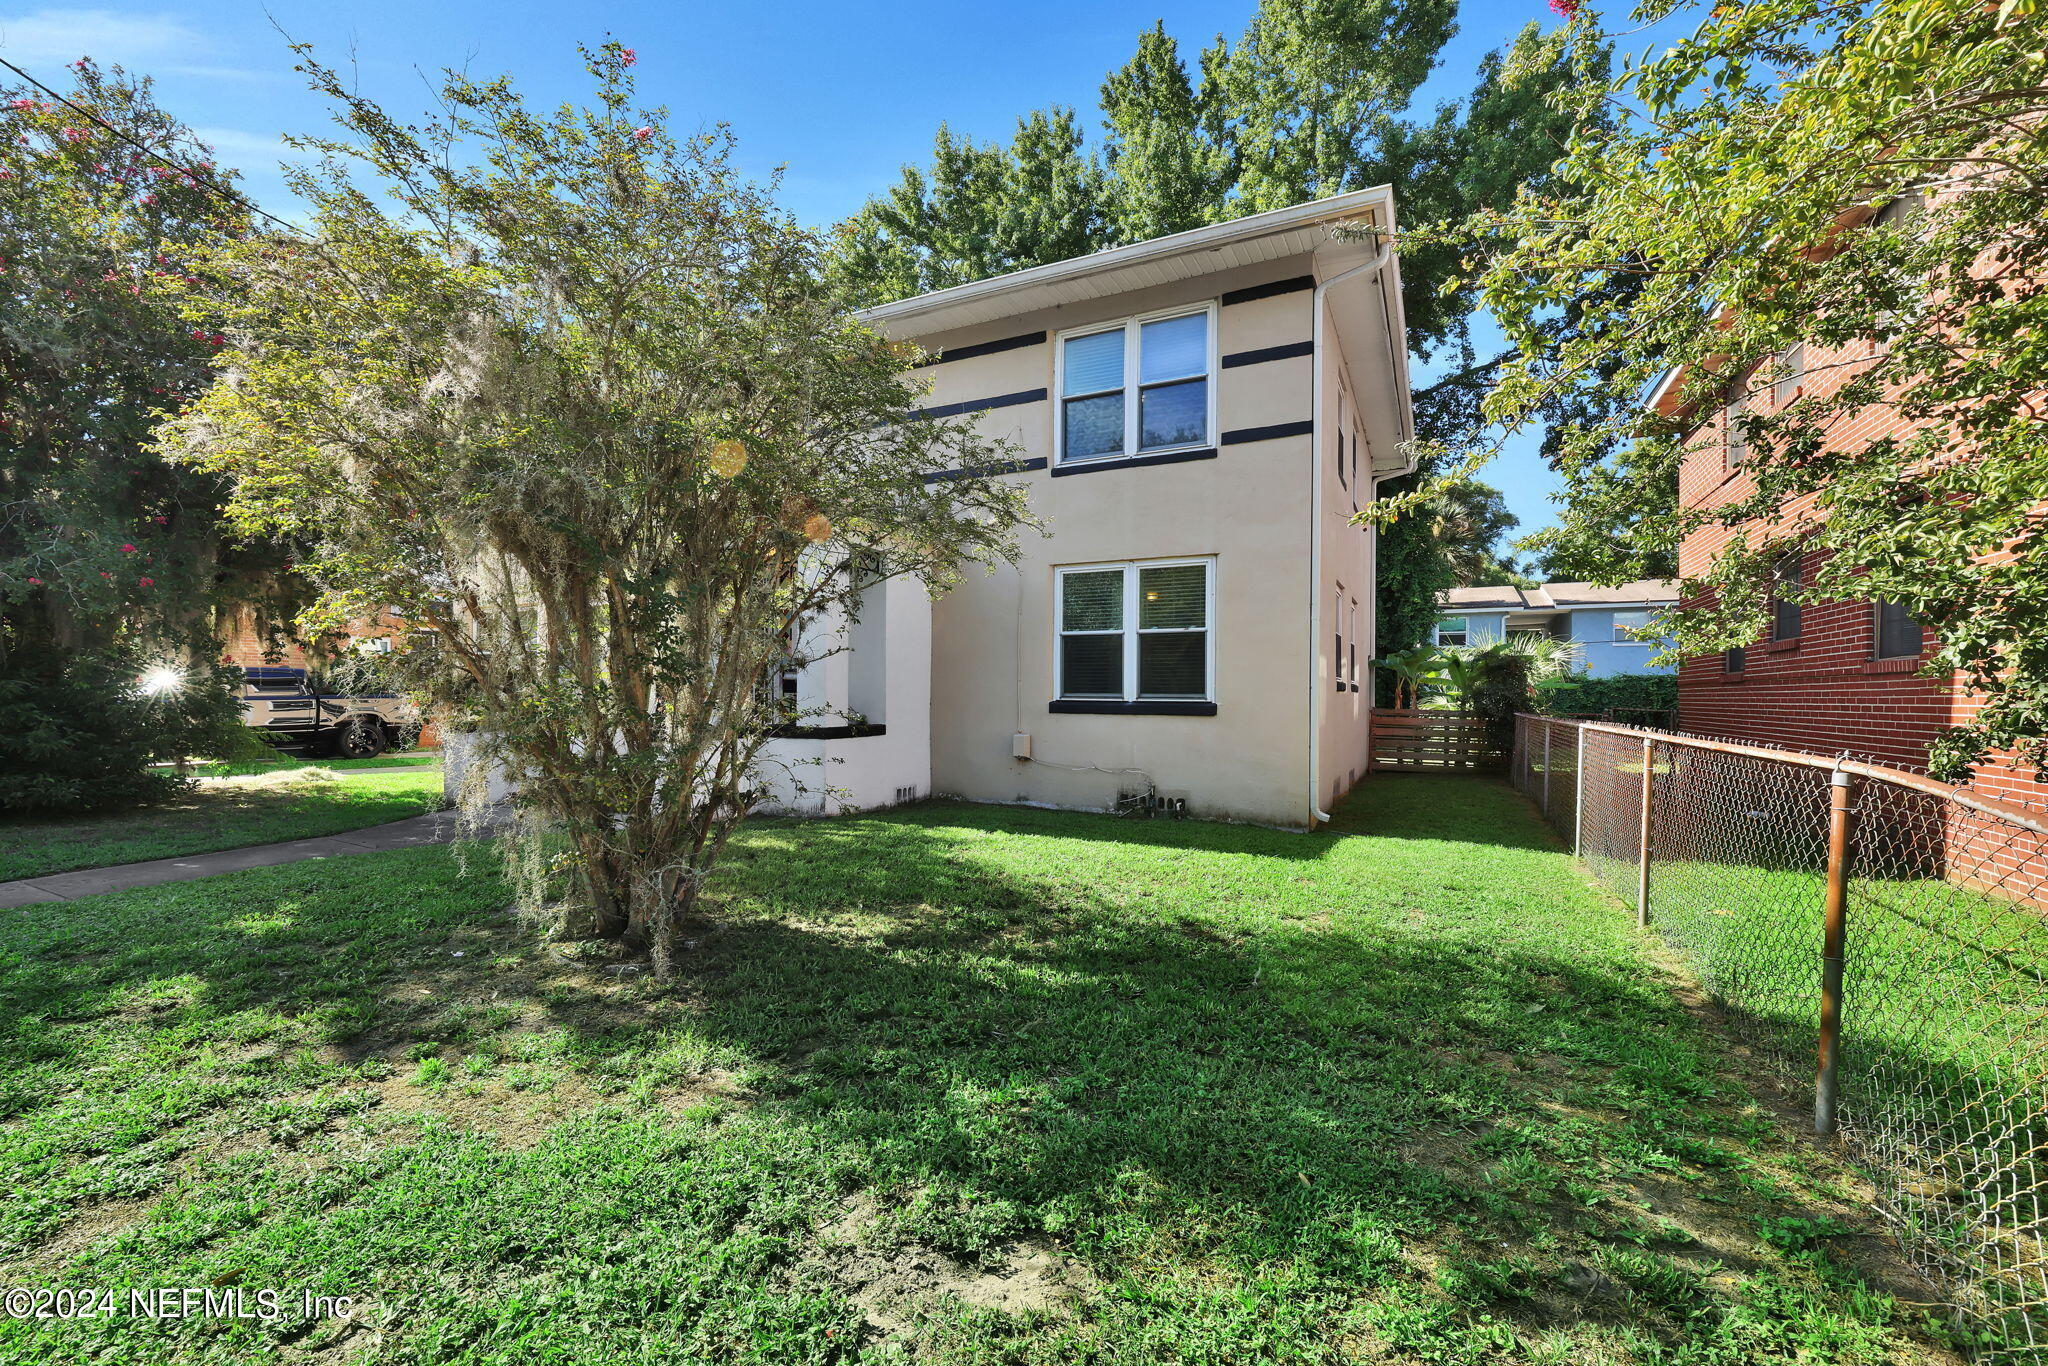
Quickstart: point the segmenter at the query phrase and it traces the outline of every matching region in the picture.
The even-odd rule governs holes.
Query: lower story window
[[[1130,701],[1151,700],[1198,701],[1211,699],[1213,668],[1212,635],[1214,560],[1209,558],[1068,567],[1058,570],[1058,622],[1057,697],[1069,700]]]
[[[1923,646],[1922,626],[1911,615],[1903,603],[1882,599],[1876,605],[1875,657],[1879,659],[1916,658],[1921,654]]]

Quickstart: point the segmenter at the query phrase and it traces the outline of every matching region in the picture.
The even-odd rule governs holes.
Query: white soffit
[[[928,293],[863,311],[861,317],[889,335],[902,338],[947,332],[1043,309],[1110,296],[1312,252],[1328,241],[1331,226],[1378,207],[1385,222],[1391,194],[1383,185]]]

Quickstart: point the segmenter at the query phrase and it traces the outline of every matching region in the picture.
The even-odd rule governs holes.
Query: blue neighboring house
[[[1580,582],[1555,582],[1525,590],[1506,585],[1450,589],[1439,595],[1434,641],[1438,646],[1483,645],[1525,632],[1577,642],[1582,669],[1590,677],[1677,672],[1673,666],[1655,666],[1650,662],[1670,640],[1655,627],[1659,614],[1675,609],[1678,599],[1675,581],[1643,580],[1610,589]]]

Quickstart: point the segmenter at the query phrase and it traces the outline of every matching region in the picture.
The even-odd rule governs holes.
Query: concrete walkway
[[[377,826],[337,834],[200,854],[47,875],[0,884],[0,910],[145,886],[194,880],[232,871],[445,842],[456,838],[459,812],[439,811]]]

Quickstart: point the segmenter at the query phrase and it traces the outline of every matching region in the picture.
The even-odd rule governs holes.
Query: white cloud
[[[259,79],[261,74],[205,60],[218,54],[216,46],[207,36],[173,16],[121,14],[110,10],[45,8],[20,17],[0,18],[0,55],[54,85],[60,67],[88,55],[103,65],[119,64],[139,74],[171,74],[218,79]]]
[[[260,163],[267,169],[293,153],[280,137],[262,135],[224,127],[201,127],[193,129],[194,136],[214,149],[222,159],[240,165]]]

